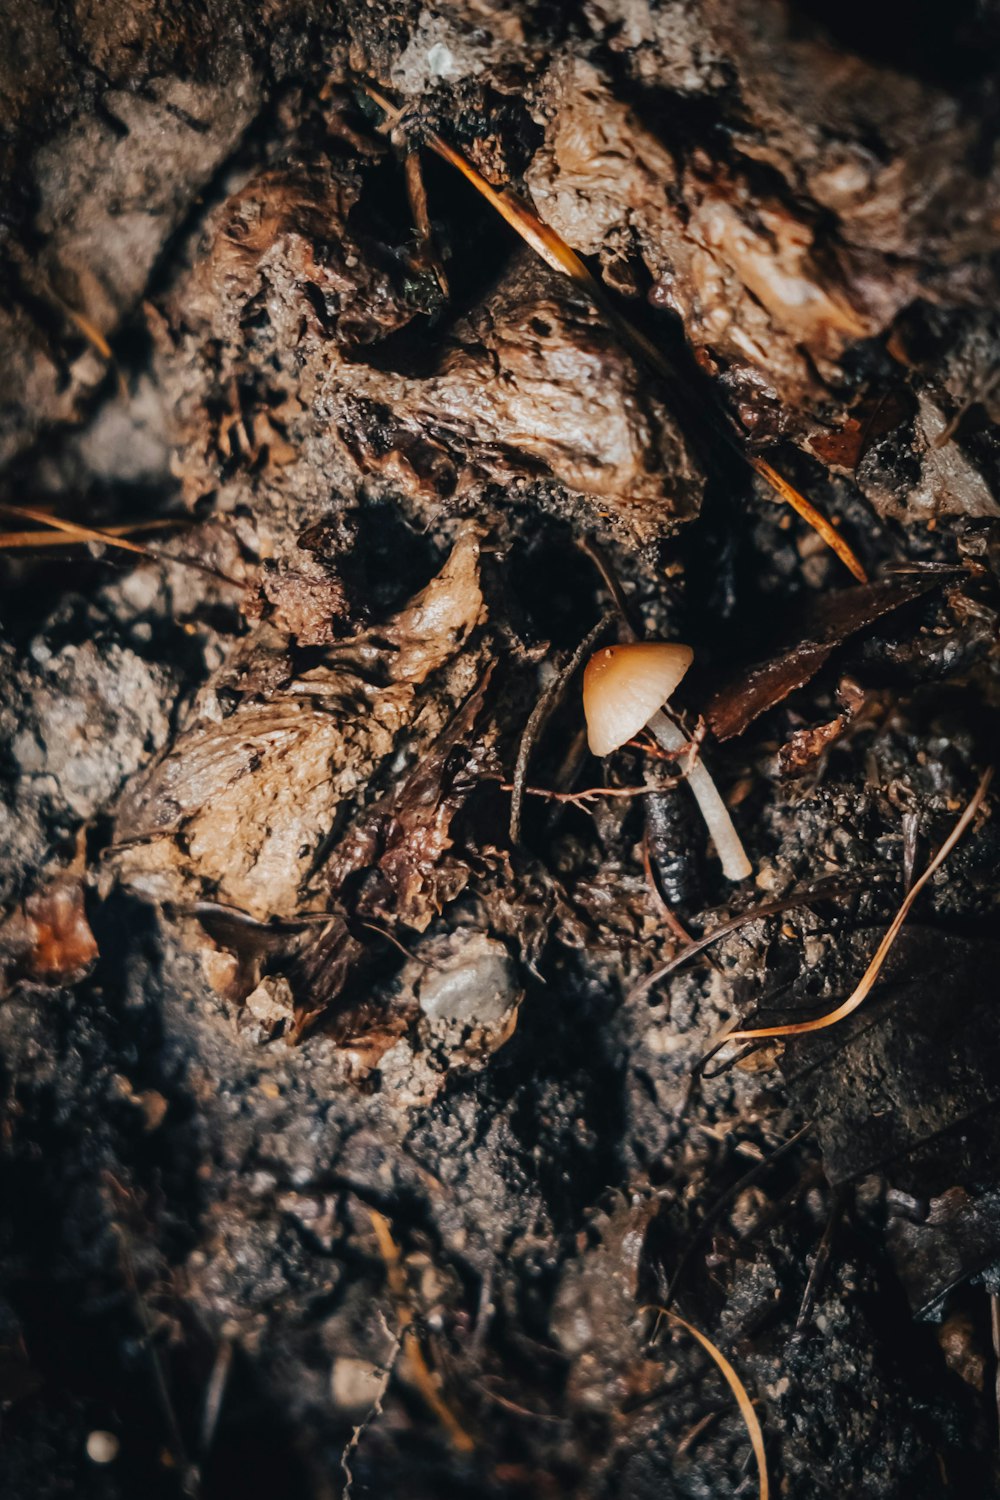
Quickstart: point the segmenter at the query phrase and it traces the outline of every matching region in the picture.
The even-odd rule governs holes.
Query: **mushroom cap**
[[[692,663],[693,651],[688,645],[662,642],[635,642],[601,649],[590,658],[584,673],[583,698],[590,750],[597,756],[607,755],[637,734],[670,697]]]

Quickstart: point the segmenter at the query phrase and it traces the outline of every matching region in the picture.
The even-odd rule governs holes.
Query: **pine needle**
[[[975,793],[950,834],[921,875],[906,895],[896,915],[881,941],[862,979],[849,997],[834,1009],[818,1017],[805,1021],[761,1028],[730,1031],[725,1038],[727,1042],[805,1034],[825,1029],[837,1023],[855,1011],[870,993],[916,899],[943,864],[970,825],[982,803],[993,775],[992,766],[983,775]]]
[[[823,513],[819,510],[762,457],[750,455],[749,460],[751,466],[772,488],[787,503],[810,525],[838,557],[861,584],[868,581],[866,572],[846,541]]]
[[[156,556],[149,549],[122,536],[117,536],[111,532],[88,527],[32,507],[0,502],[0,511],[6,514],[31,521],[65,534],[77,542],[96,542],[145,557]]]
[[[66,535],[76,542],[96,542],[109,547],[129,552],[160,564],[173,564],[194,569],[243,590],[244,584],[201,561],[172,555],[130,540],[114,531],[89,527],[36,508],[0,501],[0,513],[32,521]]]
[[[0,532],[0,550],[34,549],[86,544],[91,538],[68,536],[59,531],[37,530]],[[158,530],[172,529],[190,524],[185,518],[164,518],[102,528],[105,535],[115,538]]]
[[[759,1500],[769,1500],[770,1489],[762,1430],[748,1393],[736,1370],[718,1347],[701,1331],[668,1308],[654,1305],[642,1308],[643,1312],[652,1311],[681,1327],[702,1346],[716,1364],[733,1393],[748,1433],[758,1469]]]
[[[115,372],[120,394],[127,399],[129,394],[125,379],[116,361],[112,350],[105,337],[90,320],[64,302],[61,298],[57,298],[67,317],[104,360],[110,365]]]
[[[658,347],[619,311],[577,253],[524,201],[508,190],[497,191],[462,152],[431,130],[422,136],[426,145],[461,174],[541,258],[551,269],[570,278],[590,299],[630,349],[641,357],[654,372],[675,388],[677,375]],[[861,583],[868,579],[861,562],[830,521],[764,458],[746,455],[727,425],[723,433],[730,445],[770,487],[806,521]],[[403,113],[366,81],[360,85],[394,125],[402,123]]]
[[[63,307],[67,317],[84,337],[109,364],[114,362],[113,353],[106,339],[92,322],[76,310],[64,303]]]

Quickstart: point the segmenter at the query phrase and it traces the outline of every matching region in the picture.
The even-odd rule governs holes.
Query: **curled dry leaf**
[[[863,707],[865,700],[864,691],[849,678],[845,678],[838,687],[837,696],[843,711],[825,723],[796,730],[778,752],[779,773],[784,776],[798,775],[809,769],[822,755],[825,750],[839,739]]]

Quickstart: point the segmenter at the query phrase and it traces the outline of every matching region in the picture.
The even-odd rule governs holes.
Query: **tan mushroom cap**
[[[583,698],[590,750],[597,756],[607,755],[635,736],[671,696],[692,663],[693,651],[688,645],[660,642],[636,642],[601,649],[592,656],[584,672]]]

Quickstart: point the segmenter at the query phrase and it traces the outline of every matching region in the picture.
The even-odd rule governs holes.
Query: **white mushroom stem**
[[[729,812],[713,780],[700,756],[692,757],[687,767],[686,778],[707,826],[726,877],[735,881],[744,879],[751,873],[752,868]],[[665,751],[677,758],[689,756],[693,747],[685,734],[659,709],[648,721],[647,727]]]

